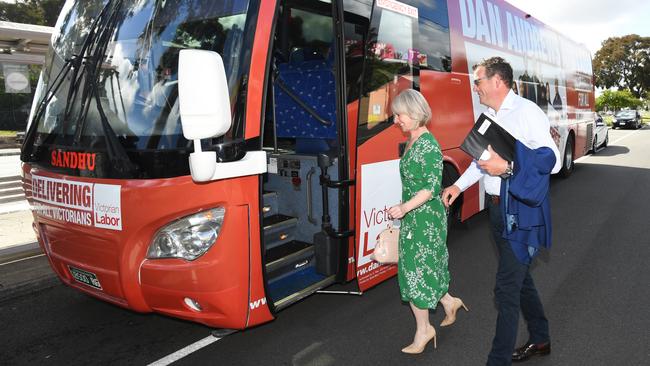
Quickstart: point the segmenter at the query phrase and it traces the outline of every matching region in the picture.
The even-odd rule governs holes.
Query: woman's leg
[[[425,335],[429,329],[434,327],[430,324],[429,317],[429,309],[421,309],[416,306],[412,303],[409,303],[412,310],[414,314],[416,321],[416,337],[418,334]]]
[[[455,305],[455,298],[453,297],[448,293],[446,293],[440,300],[440,302],[443,306],[445,313],[448,314],[451,312]]]
[[[440,300],[445,312],[445,318],[441,324],[441,326],[448,326],[454,323],[456,319],[456,313],[461,307],[468,311],[467,307],[465,306],[463,302],[460,298],[456,298],[452,296],[447,292]]]
[[[416,331],[413,342],[412,344],[402,349],[403,352],[408,353],[421,353],[424,349],[427,343],[432,339],[434,340],[434,348],[437,347],[435,338],[436,334],[435,328],[431,324],[429,320],[429,309],[420,309],[412,303],[409,304],[416,320]]]

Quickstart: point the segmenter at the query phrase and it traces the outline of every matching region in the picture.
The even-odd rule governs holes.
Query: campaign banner
[[[31,208],[39,215],[59,221],[85,226],[122,231],[121,186],[114,185],[80,182],[32,175],[32,197],[35,202]]]
[[[396,274],[396,265],[381,265],[371,259],[379,234],[393,221],[389,218],[388,208],[401,202],[401,181],[399,171],[399,159],[361,165],[361,200],[359,240],[357,247],[357,279],[361,290],[369,288]]]

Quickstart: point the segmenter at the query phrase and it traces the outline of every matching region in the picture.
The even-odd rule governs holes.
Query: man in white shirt
[[[504,222],[499,203],[502,180],[501,176],[511,175],[513,171],[513,162],[506,161],[489,147],[490,157],[485,160],[473,161],[467,170],[454,184],[443,191],[443,202],[448,208],[462,192],[483,178],[486,195],[486,204],[489,212],[491,231],[499,252],[499,263],[496,278],[495,295],[498,306],[497,326],[491,352],[488,357],[487,365],[510,365],[512,361],[523,361],[536,354],[543,355],[550,353],[550,339],[547,320],[540,299],[529,271],[529,265],[521,263],[516,257],[508,241],[503,238]],[[483,61],[473,68],[474,85],[473,91],[477,93],[482,104],[488,107],[487,112],[519,141],[531,150],[546,147],[552,149],[556,159],[553,174],[561,169],[561,162],[559,152],[550,133],[550,124],[546,115],[536,104],[515,94],[511,89],[513,78],[512,67],[501,57],[494,57]],[[521,309],[528,326],[529,340],[524,346],[514,350],[517,334],[519,314]]]

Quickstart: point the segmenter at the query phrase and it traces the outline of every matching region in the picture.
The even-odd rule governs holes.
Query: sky
[[[637,34],[644,37],[650,37],[650,1],[644,0],[546,0],[542,1],[534,0],[505,0],[509,3],[533,16],[547,25],[574,40],[587,46],[593,56],[600,48],[603,41],[610,37],[618,37],[630,34]]]

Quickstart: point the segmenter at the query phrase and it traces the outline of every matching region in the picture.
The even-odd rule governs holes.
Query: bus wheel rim
[[[572,157],[573,153],[572,152],[572,148],[570,144],[567,144],[565,155],[565,167],[567,170],[571,168],[573,158],[572,160]]]

